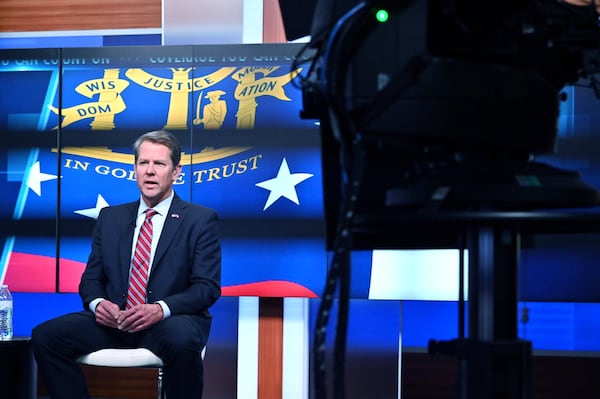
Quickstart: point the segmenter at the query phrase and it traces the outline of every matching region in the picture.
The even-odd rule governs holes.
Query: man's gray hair
[[[145,133],[137,139],[133,145],[135,163],[137,163],[140,147],[143,142],[148,141],[155,143],[162,144],[168,147],[170,151],[170,157],[175,167],[179,165],[181,158],[181,145],[178,139],[171,133],[165,130],[158,130]]]

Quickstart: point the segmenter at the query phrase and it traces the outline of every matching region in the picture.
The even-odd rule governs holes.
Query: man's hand
[[[110,327],[114,328],[118,328],[117,320],[120,316],[121,312],[120,308],[115,304],[110,301],[105,299],[105,300],[100,301],[96,308],[95,313],[96,320],[99,324]]]
[[[148,328],[157,323],[163,319],[163,312],[162,307],[158,304],[141,304],[135,306],[132,308],[122,312],[118,317],[116,321],[118,330],[119,329],[126,332],[138,332]]]

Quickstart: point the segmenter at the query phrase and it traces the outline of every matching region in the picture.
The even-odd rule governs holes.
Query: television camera
[[[333,300],[337,295],[339,307],[334,369],[343,374],[346,319],[348,311],[350,249],[449,247],[469,250],[469,335],[463,336],[464,314],[459,314],[459,339],[447,342],[431,342],[430,352],[451,354],[461,359],[461,398],[529,398],[529,344],[516,338],[517,270],[521,227],[539,218],[527,214],[538,209],[585,208],[600,205],[599,191],[582,181],[579,172],[559,169],[535,160],[536,156],[556,151],[560,101],[565,100],[565,85],[586,85],[600,95],[600,30],[595,0],[510,0],[493,3],[477,0],[316,0],[310,27],[310,41],[305,48],[315,52],[306,75],[300,80],[303,97],[302,118],[319,120],[321,131],[327,246],[334,253],[315,328],[314,361],[316,398],[326,397],[324,337]],[[344,398],[344,379],[334,378],[334,397]]]

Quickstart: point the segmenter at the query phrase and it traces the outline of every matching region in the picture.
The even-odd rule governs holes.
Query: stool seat
[[[157,399],[165,399],[165,394],[163,388],[163,368],[164,364],[161,358],[148,349],[144,348],[105,348],[83,355],[76,359],[78,363],[91,366],[137,368],[158,368],[157,389]],[[204,347],[200,354],[202,360],[204,360],[206,351],[206,347]]]
[[[160,368],[164,366],[162,359],[146,348],[110,348],[106,349],[101,349],[82,356],[77,359],[79,363],[88,365],[110,367],[137,367]]]

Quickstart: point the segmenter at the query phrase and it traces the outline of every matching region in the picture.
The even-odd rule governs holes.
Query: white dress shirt
[[[169,196],[152,208],[157,212],[152,218],[153,232],[150,259],[148,271],[148,277],[150,274],[156,249],[166,218],[166,216],[171,205],[174,195],[174,191],[172,190]],[[131,271],[133,256],[135,252],[135,248],[140,230],[146,216],[146,212],[149,208],[141,197],[140,200],[140,204],[138,208],[135,228],[134,233],[134,238],[132,241],[132,248],[131,252],[132,256],[130,260],[130,273]],[[171,315],[170,309],[165,302],[160,300],[155,303],[160,305],[163,311],[163,320]],[[106,298],[97,298],[90,302],[89,308],[94,314],[98,304]]]

